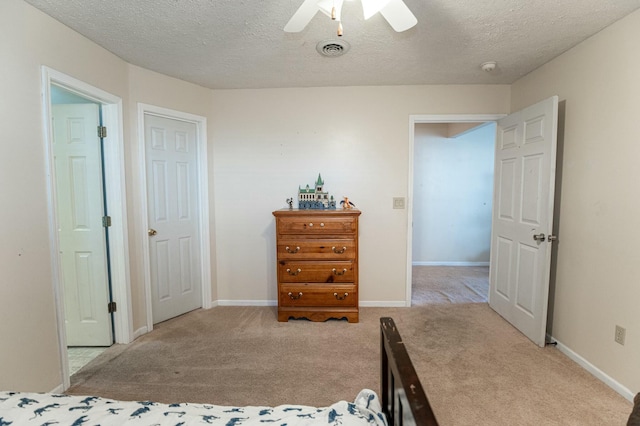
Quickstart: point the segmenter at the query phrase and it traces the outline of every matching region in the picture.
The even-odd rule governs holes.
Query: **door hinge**
[[[97,129],[98,137],[101,138],[106,138],[107,136],[107,128],[104,126],[98,126]]]
[[[103,228],[104,227],[111,227],[112,223],[111,221],[111,217],[109,216],[103,216],[102,221]]]
[[[117,311],[117,307],[116,302],[109,302],[108,305],[108,313],[113,313]]]

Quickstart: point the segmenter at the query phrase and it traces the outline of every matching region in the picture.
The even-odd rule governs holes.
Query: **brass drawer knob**
[[[286,271],[289,275],[295,276],[302,272],[300,268],[299,267],[296,271],[292,271],[292,270],[288,268]]]
[[[337,254],[341,254],[345,253],[345,252],[347,248],[343,246],[342,249],[337,249],[336,247],[332,247],[332,251]]]
[[[339,276],[344,275],[347,271],[347,269],[346,268],[341,271],[337,271],[337,269],[336,268],[332,268],[334,269],[332,270],[334,274]]]
[[[348,297],[349,294],[350,293],[346,292],[342,295],[337,294],[339,293],[334,293],[334,297],[338,300],[343,300],[347,297]]]
[[[300,249],[300,247],[296,247],[296,248],[292,250],[289,246],[286,246],[285,249],[288,253],[293,254],[297,253]]]
[[[300,291],[297,295],[292,293],[293,292],[289,292],[288,295],[289,296],[291,300],[296,300],[300,299],[300,297],[304,294],[301,292]]]

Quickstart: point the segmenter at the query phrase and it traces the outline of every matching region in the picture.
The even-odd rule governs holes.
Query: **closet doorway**
[[[211,307],[211,276],[209,214],[207,135],[207,121],[205,117],[141,103],[137,105],[140,142],[140,157],[143,161],[140,190],[145,195],[143,205],[143,225],[149,242],[143,246],[147,313],[147,323],[146,332],[152,331],[155,324],[201,307],[207,309]]]
[[[63,285],[67,347],[107,347],[113,344],[113,322],[112,313],[108,308],[112,300],[108,246],[109,229],[104,218],[108,216],[103,177],[103,139],[98,131],[102,126],[100,104],[66,90],[56,85],[51,85],[51,105],[58,233]]]
[[[63,383],[61,392],[69,388],[71,367],[67,350],[68,345],[109,345],[113,343],[130,343],[132,334],[131,311],[129,300],[129,261],[124,176],[124,159],[121,99],[89,84],[43,65],[42,71],[44,146],[46,161],[50,241],[58,336]],[[71,145],[85,136],[93,139],[92,153],[81,153],[54,146],[61,139]],[[67,228],[93,235],[92,244],[82,248],[65,241]],[[73,314],[80,323],[90,326],[93,321],[100,331],[78,332],[67,327],[67,321]],[[92,283],[96,292],[67,287],[66,277],[76,274],[76,284]],[[71,268],[66,265],[69,255],[77,261]],[[100,336],[100,341],[88,341],[95,333]],[[97,129],[100,123],[108,130]],[[73,300],[67,300],[66,295],[76,300],[76,307]],[[99,314],[107,318],[98,320]],[[61,155],[67,160],[60,162]],[[93,183],[88,184],[89,175]],[[84,236],[76,235],[81,240]]]

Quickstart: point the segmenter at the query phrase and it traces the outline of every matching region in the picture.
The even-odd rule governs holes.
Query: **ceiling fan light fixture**
[[[328,16],[333,20],[341,21],[341,15],[342,7],[344,0],[321,0],[317,2],[317,8],[323,13]]]
[[[383,17],[396,32],[402,32],[414,27],[417,23],[417,19],[404,2],[404,0],[360,0],[362,3],[365,20],[379,12]],[[333,20],[341,21],[342,6],[345,0],[304,0],[302,4],[284,27],[284,32],[302,32],[319,10]]]

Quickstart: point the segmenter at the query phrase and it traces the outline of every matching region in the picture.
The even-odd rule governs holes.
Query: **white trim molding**
[[[217,300],[217,306],[247,306],[266,307],[277,306],[277,300]]]
[[[457,261],[415,261],[411,263],[414,266],[488,266],[491,264],[488,262],[479,262]]]
[[[359,301],[359,305],[361,308],[376,307],[394,307],[392,308],[406,307],[406,301]]]
[[[245,306],[268,307],[277,306],[277,300],[219,300],[216,302],[217,306]],[[359,304],[360,307],[405,307],[405,301],[360,301]]]
[[[48,198],[50,243],[59,346],[61,358],[61,370],[63,379],[62,390],[66,390],[70,385],[67,351],[66,346],[67,341],[64,314],[64,294],[60,257],[55,254],[60,252],[57,230],[57,223],[54,158],[52,145],[53,139],[53,130],[51,124],[51,85],[55,85],[100,104],[103,118],[103,125],[110,129],[105,141],[104,159],[105,165],[105,193],[108,203],[112,224],[109,235],[109,243],[112,298],[119,308],[114,314],[114,339],[116,343],[129,343],[132,339],[132,321],[128,240],[128,231],[126,201],[122,100],[118,97],[44,65],[41,69],[42,77],[43,122]]]
[[[136,330],[135,331],[133,335],[134,340],[149,332],[147,326],[142,326],[144,327],[141,327]]]
[[[57,394],[61,394],[67,389],[64,389],[62,384],[55,387],[55,388],[50,391],[50,393]]]
[[[208,309],[212,308],[212,288],[210,237],[209,195],[208,182],[207,133],[207,121],[206,117],[142,103],[138,103],[137,117],[138,121],[138,143],[140,163],[139,188],[140,194],[146,195],[147,188],[146,169],[146,161],[144,119],[145,114],[157,116],[170,119],[183,121],[195,124],[197,133],[196,137],[198,169],[198,198],[200,210],[200,222],[199,227],[201,258],[202,296],[202,309]],[[146,308],[147,332],[153,331],[153,325],[151,286],[149,249],[148,244],[142,244],[144,272]],[[142,207],[141,211],[142,229],[146,231],[142,241],[147,242],[146,233],[148,226],[148,209],[146,196],[142,196]]]
[[[629,401],[633,401],[635,394],[630,390],[605,373],[587,360],[556,339],[552,337],[547,339],[554,342],[556,342],[557,349],[586,370],[598,379],[607,385],[622,396]]]

